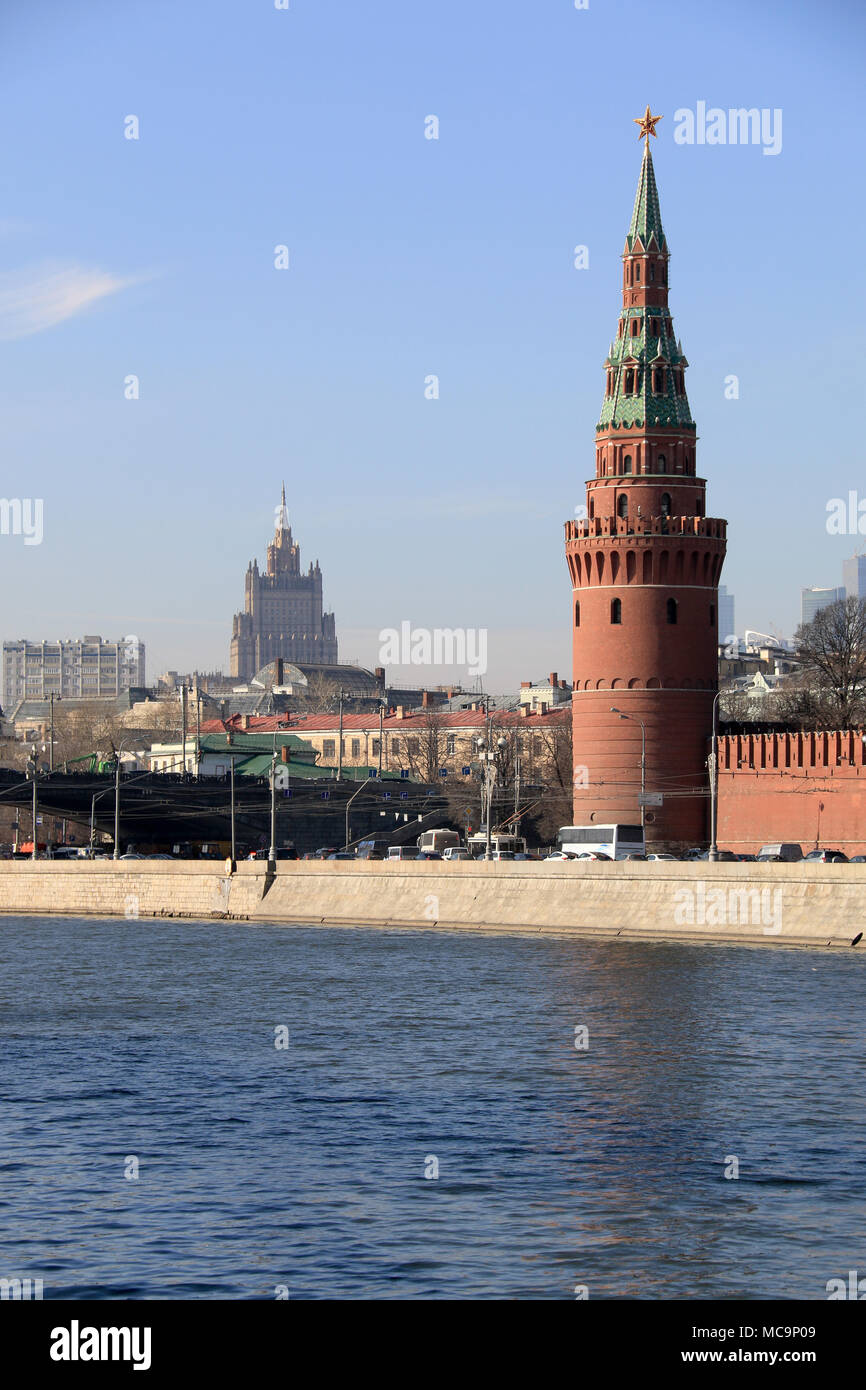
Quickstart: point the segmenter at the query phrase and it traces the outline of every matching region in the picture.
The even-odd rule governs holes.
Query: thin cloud
[[[0,341],[11,341],[30,336],[54,327],[83,312],[99,301],[139,282],[141,277],[123,277],[112,273],[71,265],[44,264],[39,266],[0,273]]]

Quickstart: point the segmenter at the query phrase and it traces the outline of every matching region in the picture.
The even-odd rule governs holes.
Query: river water
[[[0,920],[0,1116],[0,1276],[42,1278],[45,1298],[573,1298],[579,1286],[592,1298],[826,1298],[826,1281],[866,1269],[866,1074],[863,1057],[865,953],[599,942],[508,935],[5,917]]]

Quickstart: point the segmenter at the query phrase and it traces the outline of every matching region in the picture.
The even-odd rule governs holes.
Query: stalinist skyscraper
[[[290,662],[308,664],[337,664],[338,654],[334,613],[323,613],[322,576],[318,562],[310,565],[306,574],[301,574],[299,546],[293,542],[286,506],[285,489],[283,485],[274,541],[267,547],[267,572],[260,573],[256,559],[251,562],[246,573],[244,611],[234,616],[230,649],[230,671],[232,676],[247,680],[263,667],[280,657]]]

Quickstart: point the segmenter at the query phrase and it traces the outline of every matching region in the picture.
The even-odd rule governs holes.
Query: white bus
[[[526,838],[493,830],[491,834],[491,852],[526,853]],[[486,832],[482,831],[469,836],[467,840],[467,847],[473,858],[485,858],[487,840]]]
[[[419,852],[435,852],[442,853],[445,848],[460,846],[460,836],[457,831],[445,829],[426,830],[418,837],[416,844]]]
[[[573,857],[586,852],[603,854],[612,859],[622,859],[631,853],[646,853],[644,831],[640,825],[615,824],[610,825],[568,826],[560,828],[557,834],[557,847],[563,853]]]

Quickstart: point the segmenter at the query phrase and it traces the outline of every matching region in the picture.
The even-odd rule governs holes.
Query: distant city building
[[[571,703],[571,687],[567,681],[559,678],[557,672],[552,672],[548,677],[547,682],[534,683],[530,681],[522,682],[518,697],[518,705],[527,707],[537,712],[544,712],[557,706]]]
[[[719,639],[722,644],[727,643],[732,637],[736,636],[737,631],[735,623],[735,599],[733,594],[729,594],[725,585],[719,585],[718,592],[718,627]]]
[[[843,576],[845,595],[849,597],[854,597],[860,599],[866,599],[866,553],[855,555],[843,563]]]
[[[112,643],[96,635],[80,639],[34,642],[23,639],[3,642],[3,707],[8,717],[20,701],[47,699],[51,694],[63,698],[115,698],[125,690],[145,686],[145,644],[133,636]]]
[[[845,587],[829,588],[808,587],[803,589],[801,593],[801,624],[808,624],[813,620],[819,611],[846,597]]]
[[[337,664],[338,654],[334,613],[323,613],[322,573],[317,561],[304,576],[300,567],[300,548],[293,541],[286,508],[285,491],[283,487],[274,541],[267,547],[267,573],[260,573],[256,559],[251,562],[246,575],[244,611],[234,616],[230,649],[230,673],[235,678],[250,680],[256,672],[280,658],[293,663]]]

